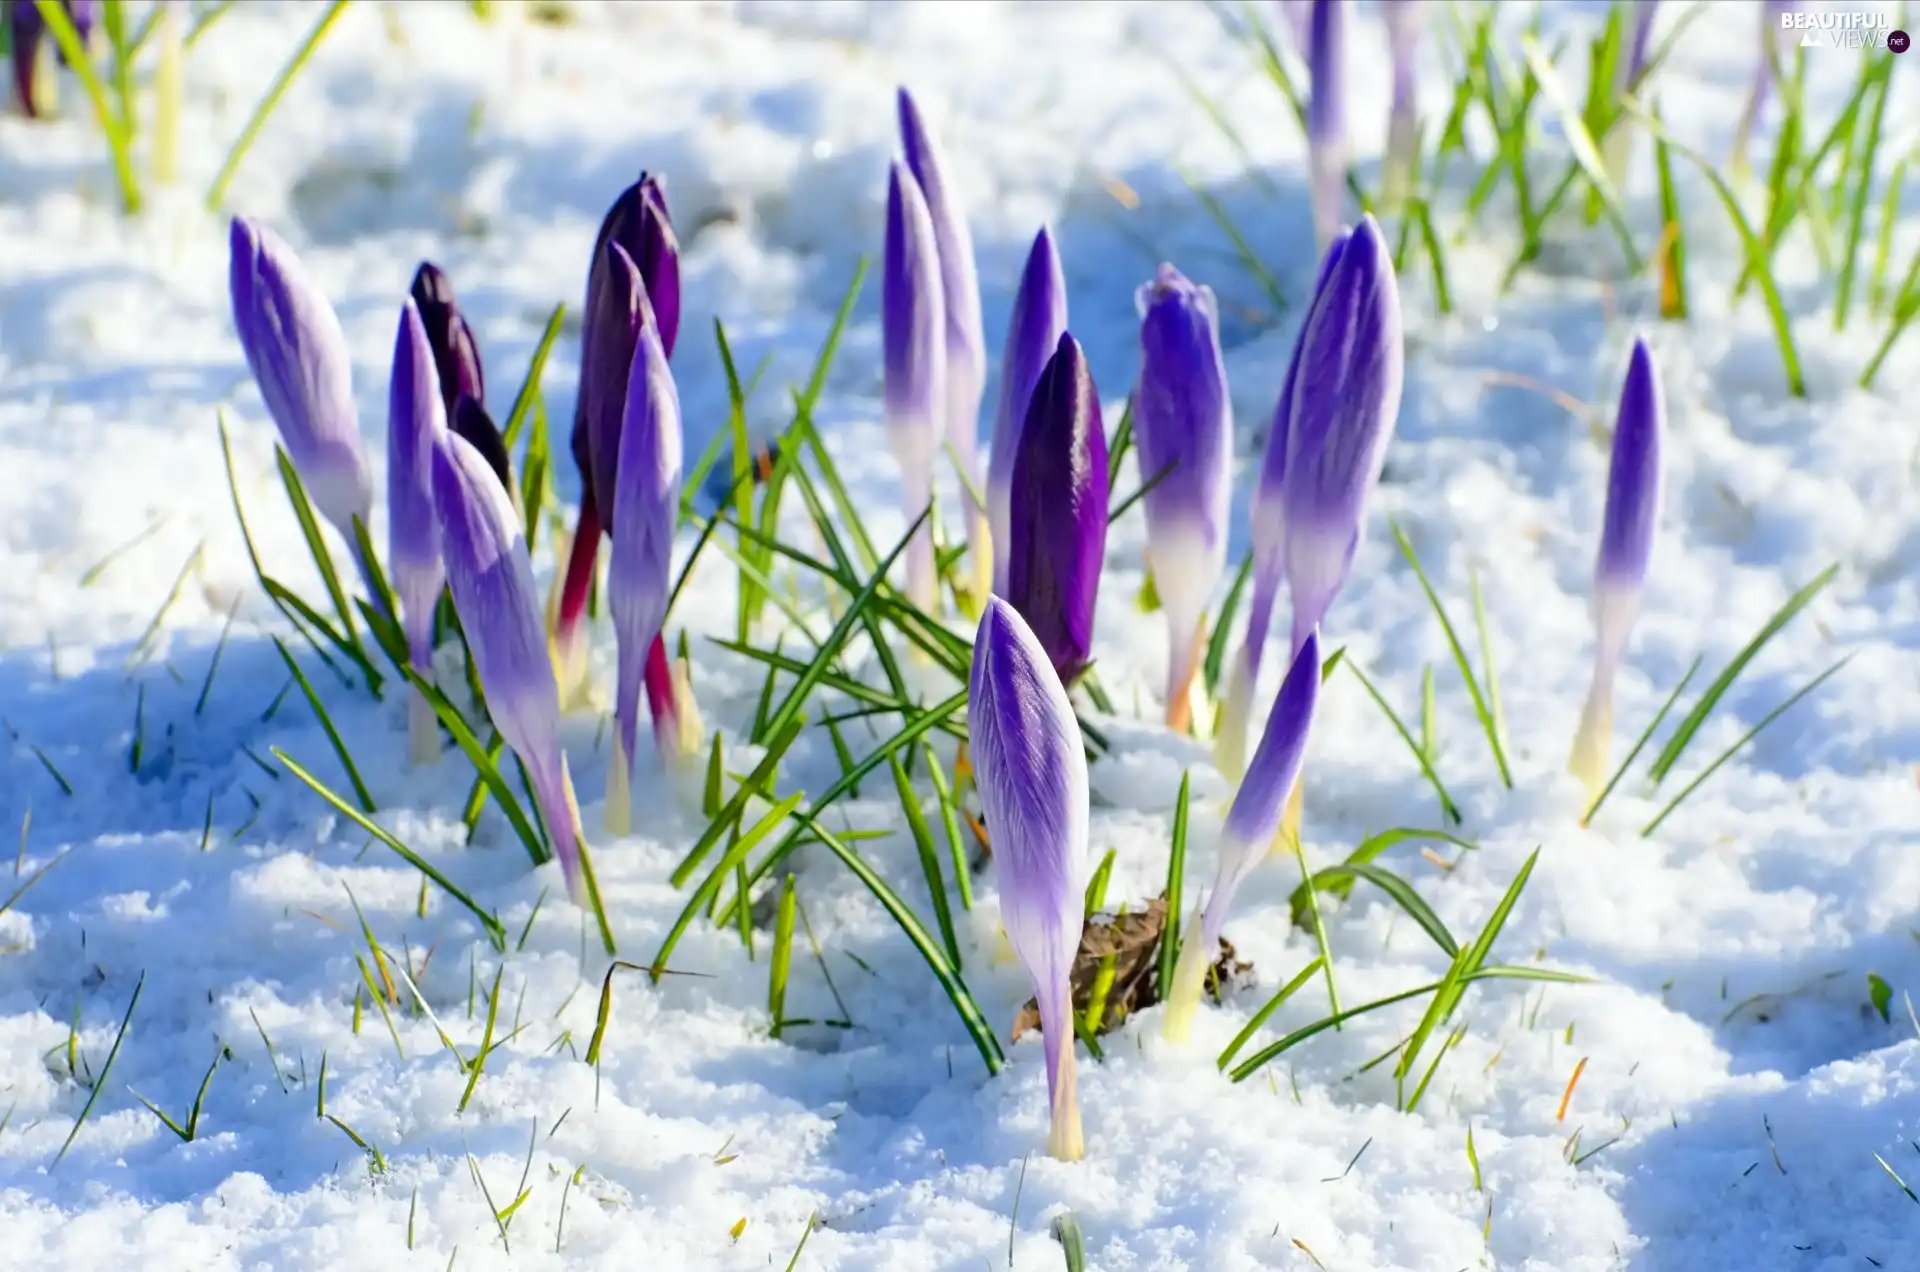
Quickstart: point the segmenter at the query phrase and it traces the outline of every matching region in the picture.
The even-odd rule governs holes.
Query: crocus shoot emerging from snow
[[[1016,294],[1001,363],[999,391],[987,479],[987,496],[994,563],[992,592],[1005,597],[1011,532],[1010,493],[1015,459],[1033,388],[1067,329],[1067,300],[1063,272],[1050,230],[1042,227],[1033,241]]]
[[[636,760],[639,700],[650,652],[658,644],[664,664],[664,645],[660,639],[670,593],[673,537],[679,511],[682,471],[682,425],[677,389],[651,312],[643,304],[628,384],[613,497],[608,602],[618,643],[618,671],[615,710],[615,745],[608,778],[606,821],[609,832],[625,835],[629,827],[631,778]],[[663,759],[675,759],[678,728],[671,692],[652,698],[655,733]]]
[[[1222,697],[1214,748],[1216,765],[1229,782],[1237,782],[1243,770],[1250,711],[1273,610],[1284,575],[1284,521],[1282,496],[1294,394],[1303,350],[1313,314],[1312,302],[1297,335],[1265,445],[1262,466],[1251,499],[1252,590],[1247,611],[1247,628],[1240,656],[1233,662]],[[1316,302],[1351,233],[1344,229],[1337,234],[1321,260],[1311,301]]]
[[[434,615],[445,579],[432,485],[432,456],[446,431],[440,388],[427,333],[415,301],[410,299],[402,306],[391,369],[388,428],[388,484],[389,570],[412,668],[422,679],[432,682]],[[415,693],[410,704],[409,725],[413,762],[430,763],[439,753],[438,727],[433,709],[424,696]]]
[[[901,470],[903,514],[909,525],[920,516],[932,497],[934,464],[939,451],[948,399],[946,388],[947,327],[935,230],[920,188],[904,164],[895,161],[890,172],[882,275],[883,387],[885,422],[889,443]],[[930,525],[920,525],[906,551],[908,599],[924,610],[933,610],[939,595]]]
[[[1664,399],[1653,359],[1643,340],[1635,340],[1619,404],[1612,447],[1603,526],[1596,565],[1593,602],[1596,631],[1594,675],[1574,743],[1569,769],[1594,794],[1605,780],[1611,744],[1613,682],[1635,619],[1655,537],[1662,487],[1661,453],[1664,428]]]
[[[349,352],[335,311],[291,248],[273,230],[236,216],[230,226],[230,289],[236,328],[250,368],[287,452],[315,508],[337,528],[350,546],[364,578],[369,576],[359,549],[353,521],[367,522],[372,504],[372,485],[352,391]]]
[[[1284,680],[1244,779],[1229,809],[1223,828],[1215,879],[1197,925],[1187,925],[1162,1023],[1163,1038],[1178,1043],[1187,1040],[1206,974],[1237,889],[1266,855],[1300,775],[1319,691],[1321,667],[1317,632],[1309,632]]]
[[[970,231],[958,193],[952,183],[942,148],[927,127],[913,96],[902,86],[896,96],[904,160],[926,204],[937,252],[943,302],[945,357],[942,427],[968,490],[969,546],[973,563],[976,594],[982,594],[990,587],[992,560],[985,509],[973,501],[981,486],[976,456],[979,409],[985,382],[985,350],[977,272]]]
[[[584,844],[570,778],[559,738],[560,706],[554,671],[542,632],[540,604],[523,534],[505,491],[479,452],[457,435],[443,434],[433,451],[432,483],[448,583],[494,727],[524,764],[572,899],[586,905],[589,885],[583,865]]]
[[[1084,1155],[1076,1078],[1074,1025],[1069,976],[1082,936],[1087,865],[1089,790],[1083,742],[1065,690],[1035,636],[1015,610],[999,598],[989,598],[977,631],[969,687],[968,720],[976,782],[993,845],[993,862],[1000,888],[1002,921],[1012,947],[1030,976],[1041,1018],[1051,1111],[1050,1154],[1065,1161]]]
[[[1169,659],[1165,719],[1171,728],[1184,732],[1190,719],[1192,683],[1198,668],[1202,614],[1224,565],[1230,497],[1231,409],[1219,342],[1217,304],[1210,288],[1193,284],[1169,264],[1162,263],[1154,279],[1136,290],[1136,306],[1141,316],[1142,366],[1134,398],[1134,424],[1142,481],[1154,483],[1144,496],[1149,570],[1168,623]]]
[[[1004,596],[1028,623],[1063,684],[1071,685],[1090,662],[1095,608],[1104,553],[1109,506],[1108,456],[1097,394],[1082,351],[1072,336],[1064,333],[1031,394],[1012,475],[1008,583]]]

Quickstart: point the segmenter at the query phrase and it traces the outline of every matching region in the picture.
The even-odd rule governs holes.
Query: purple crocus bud
[[[1293,399],[1313,305],[1310,301],[1307,320],[1297,334],[1265,446],[1261,470],[1251,500],[1252,589],[1247,612],[1248,624],[1240,657],[1234,661],[1222,699],[1220,720],[1215,739],[1215,759],[1220,772],[1231,781],[1238,782],[1244,765],[1247,727],[1272,613],[1284,574],[1285,521],[1282,500]],[[1321,259],[1311,298],[1316,303],[1351,233],[1342,228]]]
[[[1281,496],[1286,572],[1293,609],[1293,647],[1296,652],[1324,616],[1346,580],[1364,527],[1366,502],[1378,479],[1399,413],[1403,373],[1403,341],[1399,298],[1389,250],[1375,220],[1367,214],[1337,253],[1307,320],[1297,378],[1291,398],[1289,434]]]
[[[666,617],[671,582],[673,538],[679,511],[682,474],[682,424],[677,389],[658,333],[650,323],[642,328],[636,343],[620,440],[617,481],[613,497],[608,602],[618,644],[618,673],[615,712],[615,750],[609,773],[606,819],[610,833],[626,834],[629,822],[629,792],[635,758],[640,696],[649,652],[658,639]],[[669,738],[678,728],[676,719],[662,719],[658,698],[654,699],[655,729],[663,757],[674,758]]]
[[[1222,831],[1215,879],[1195,932],[1190,925],[1179,955],[1163,1021],[1163,1036],[1174,1042],[1186,1041],[1205,977],[1236,891],[1268,852],[1299,779],[1322,679],[1318,634],[1310,631],[1296,654],[1271,711],[1246,776],[1229,809]]]
[[[1418,0],[1385,0],[1382,13],[1387,33],[1392,72],[1392,85],[1383,198],[1388,207],[1398,207],[1407,193],[1416,156],[1418,137],[1417,77],[1418,49],[1427,14]]]
[[[976,458],[979,408],[984,389],[986,360],[980,298],[973,245],[961,198],[949,179],[943,151],[926,126],[912,95],[902,86],[896,96],[904,159],[925,201],[937,249],[944,301],[945,361],[943,430],[968,484],[980,489]],[[985,509],[974,503],[969,491],[969,543],[975,571],[975,591],[983,594],[990,587],[992,565]]]
[[[942,438],[942,422],[946,409],[946,319],[937,243],[933,224],[920,188],[902,162],[891,165],[887,210],[882,286],[885,421],[890,444],[902,473],[903,512],[909,523],[920,516],[932,497],[933,469]],[[938,589],[930,528],[923,523],[907,550],[908,599],[929,611],[937,603]]]
[[[1746,170],[1748,141],[1764,106],[1773,77],[1772,61],[1777,56],[1786,56],[1780,37],[1783,15],[1798,12],[1803,6],[1799,0],[1764,0],[1758,11],[1760,20],[1758,59],[1748,100],[1736,127],[1731,166],[1737,175]]]
[[[1586,784],[1591,796],[1605,780],[1611,742],[1612,691],[1616,671],[1638,612],[1642,586],[1650,561],[1661,502],[1664,411],[1662,390],[1652,356],[1644,341],[1636,338],[1619,403],[1611,455],[1604,519],[1596,566],[1593,602],[1597,637],[1594,675],[1574,744],[1569,770]]]
[[[1297,48],[1303,50],[1307,48],[1311,35],[1313,0],[1279,0],[1284,20]]]
[[[1615,91],[1619,96],[1635,92],[1646,69],[1653,24],[1657,11],[1657,0],[1634,0],[1626,56],[1619,60],[1615,73]],[[1616,189],[1624,184],[1631,159],[1635,131],[1625,119],[1616,119],[1606,134],[1603,143],[1605,168]]]
[[[519,519],[483,457],[462,438],[444,433],[433,450],[432,483],[448,583],[494,726],[524,765],[572,897],[582,904],[585,892],[581,860],[583,838],[566,761],[559,742],[560,705],[554,672],[542,634],[540,604]]]
[[[1219,342],[1217,304],[1210,288],[1191,283],[1170,264],[1161,263],[1154,279],[1136,290],[1136,306],[1141,316],[1142,366],[1134,397],[1134,425],[1142,480],[1156,483],[1145,493],[1148,565],[1168,623],[1169,645],[1166,716],[1168,725],[1184,732],[1190,716],[1190,688],[1198,666],[1201,617],[1224,565],[1230,500],[1231,406]]]
[[[431,345],[415,302],[410,298],[402,307],[394,350],[389,396],[388,467],[389,570],[413,669],[423,678],[432,681],[434,613],[445,579],[432,486],[432,455],[446,428]],[[427,764],[438,754],[439,740],[434,712],[424,696],[414,696],[409,719],[414,763]]]
[[[1658,7],[1658,0],[1635,0],[1633,14],[1633,26],[1629,46],[1629,53],[1623,82],[1625,87],[1630,91],[1636,86],[1647,65],[1653,27]]]
[[[291,247],[271,229],[237,216],[230,227],[230,291],[238,335],[261,396],[314,506],[353,544],[357,545],[353,521],[367,521],[372,503],[371,475],[359,432],[351,382],[350,357],[338,317]]]
[[[10,55],[15,99],[22,114],[29,119],[38,117],[40,104],[36,95],[42,39],[46,28],[37,6],[32,0],[13,0],[9,7],[10,41]]]
[[[1323,250],[1341,225],[1348,146],[1345,115],[1345,30],[1348,19],[1345,0],[1313,0],[1307,52],[1311,84],[1307,115],[1307,125],[1310,156],[1310,183],[1316,239]]]
[[[1070,334],[1062,334],[1031,395],[1012,476],[1008,585],[1004,596],[1029,624],[1063,684],[1071,685],[1090,662],[1094,617],[1109,512],[1108,457],[1098,397],[1081,348]]]
[[[431,262],[422,262],[418,267],[409,292],[418,311],[433,353],[445,417],[452,421],[456,405],[462,394],[484,403],[484,383],[481,360],[471,328],[457,306],[449,278]]]
[[[633,358],[635,290],[650,304],[662,345],[669,358],[676,344],[681,303],[678,242],[670,222],[662,177],[645,173],[621,194],[602,219],[590,264],[581,342],[581,376],[570,446],[583,483],[579,515],[553,609],[554,647],[564,690],[571,693],[585,675],[582,623],[593,581],[600,537],[608,527],[607,507],[617,459],[619,423],[625,409],[626,379]],[[626,256],[624,265],[614,256],[614,245]]]
[[[512,481],[510,457],[502,435],[489,414],[476,398],[463,394],[456,401],[450,421],[451,430],[466,440],[479,451],[510,496],[517,501],[517,492]]]
[[[1049,229],[1043,226],[1032,243],[1016,294],[1001,363],[999,396],[989,461],[986,491],[994,560],[993,593],[1007,596],[1007,563],[1011,544],[1010,495],[1015,459],[1033,388],[1067,329],[1067,299],[1062,267]]]
[[[1001,916],[1009,941],[1030,976],[1041,1017],[1051,1109],[1050,1154],[1062,1160],[1079,1160],[1084,1151],[1077,1092],[1070,974],[1083,931],[1089,806],[1089,793],[1084,746],[1067,694],[1036,637],[1018,613],[1000,598],[989,598],[977,631],[969,687],[968,721],[976,783],[994,846],[993,860],[1001,892]]]

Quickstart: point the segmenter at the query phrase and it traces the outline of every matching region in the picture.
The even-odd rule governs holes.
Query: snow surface
[[[872,899],[832,860],[802,859],[800,894],[854,1028],[766,1034],[764,933],[750,963],[735,937],[697,925],[659,988],[622,973],[599,1071],[581,1061],[606,960],[495,816],[462,847],[463,764],[407,771],[404,703],[326,691],[387,823],[519,930],[546,904],[504,970],[469,918],[395,859],[251,757],[277,745],[335,784],[343,776],[298,696],[262,720],[285,679],[224,489],[214,412],[228,407],[244,496],[269,569],[318,593],[270,470],[273,436],[230,327],[224,221],[195,202],[316,5],[239,7],[192,55],[180,189],[122,221],[93,126],[69,121],[0,123],[0,828],[22,827],[15,879],[59,861],[0,918],[0,1263],[24,1269],[783,1268],[815,1211],[801,1269],[1059,1268],[1050,1217],[1070,1207],[1097,1269],[1827,1270],[1915,1267],[1920,1209],[1882,1166],[1920,1183],[1920,1044],[1904,995],[1919,986],[1917,442],[1907,393],[1920,339],[1895,352],[1874,395],[1850,387],[1877,334],[1835,333],[1812,251],[1797,238],[1781,254],[1812,400],[1788,399],[1759,304],[1727,305],[1740,249],[1696,174],[1682,172],[1698,314],[1688,327],[1659,326],[1646,282],[1592,277],[1612,251],[1570,229],[1502,300],[1494,287],[1515,246],[1504,193],[1450,253],[1460,314],[1436,320],[1425,270],[1410,271],[1407,399],[1370,534],[1327,630],[1411,716],[1425,665],[1439,677],[1441,766],[1480,848],[1443,876],[1407,845],[1388,856],[1456,931],[1474,932],[1531,850],[1541,859],[1497,954],[1593,974],[1592,986],[1479,985],[1467,996],[1464,1034],[1417,1113],[1395,1113],[1389,1064],[1358,1072],[1414,1025],[1420,1005],[1361,1018],[1239,1087],[1214,1072],[1215,1052],[1313,950],[1285,916],[1292,869],[1275,861],[1249,883],[1228,930],[1261,983],[1202,1015],[1194,1047],[1170,1053],[1147,1012],[1082,1068],[1088,1159],[1049,1160],[1037,1038],[991,1081],[931,978]],[[754,426],[777,428],[861,253],[878,252],[895,83],[911,84],[943,137],[973,220],[994,361],[1020,259],[1042,219],[1059,231],[1077,333],[1115,418],[1135,365],[1132,289],[1164,257],[1220,291],[1242,444],[1237,517],[1299,315],[1275,315],[1184,185],[1183,169],[1228,205],[1293,298],[1311,276],[1299,133],[1245,54],[1201,5],[804,3],[576,6],[577,24],[475,23],[461,4],[354,6],[286,99],[233,184],[229,204],[288,233],[334,298],[353,349],[363,426],[379,465],[393,316],[419,258],[445,266],[480,334],[495,412],[503,412],[553,303],[577,304],[598,216],[641,167],[665,172],[685,251],[687,314],[675,367],[695,452],[725,410],[710,319],[723,316],[743,367],[770,358]],[[1711,675],[1797,585],[1837,561],[1840,578],[1757,662],[1706,728],[1679,780],[1841,653],[1853,662],[1714,777],[1650,839],[1636,832],[1660,803],[1624,788],[1587,832],[1564,760],[1590,669],[1586,594],[1606,466],[1596,424],[1489,373],[1525,377],[1605,408],[1636,329],[1653,341],[1672,413],[1667,504],[1647,601],[1619,687],[1620,733],[1637,731],[1697,652]],[[1096,653],[1123,717],[1094,780],[1094,851],[1116,848],[1115,901],[1158,891],[1180,771],[1195,775],[1192,894],[1209,879],[1222,787],[1203,748],[1157,727],[1164,631],[1137,611],[1143,524],[1132,514],[1111,537]],[[1307,771],[1306,840],[1322,863],[1383,827],[1438,825],[1434,796],[1356,680],[1331,680]],[[685,901],[666,879],[701,826],[656,784],[629,840],[596,839],[598,870],[624,956],[646,961]],[[1724,156],[1753,63],[1758,6],[1725,4],[1695,26],[1659,85],[1665,118],[1709,155]],[[877,282],[868,282],[821,414],[878,542],[901,529],[878,417]],[[1472,570],[1485,582],[1517,785],[1502,789],[1437,626],[1385,530],[1402,523],[1460,622]],[[484,1030],[472,987],[501,979],[502,1043],[472,1094],[423,1013],[351,1022],[363,942],[354,902],[389,950],[406,949],[437,1019],[469,1054]],[[1365,890],[1327,912],[1343,995],[1358,1003],[1435,977],[1438,951]],[[996,952],[991,882],[963,935],[968,980],[1003,1032],[1028,990]],[[696,690],[708,727],[743,728],[759,681],[751,667],[695,640]],[[732,570],[712,557],[673,615],[695,635],[732,627]],[[583,713],[565,736],[591,833],[606,760],[603,725]],[[1378,152],[1386,77],[1356,50],[1354,120],[1363,166]],[[1223,97],[1251,155],[1222,141],[1168,63]],[[570,419],[578,332],[570,328],[546,376],[550,417]],[[182,1144],[131,1093],[181,1118],[220,1047],[198,1139]],[[55,1162],[144,975],[125,1045],[69,1153]],[[819,965],[798,957],[789,1014],[835,1014]],[[1883,155],[1902,153],[1920,119],[1900,64]],[[907,841],[866,845],[908,899],[925,903]],[[1829,118],[1853,65],[1810,53],[1813,101]],[[1654,241],[1653,176],[1643,149],[1628,190],[1642,244]],[[787,766],[790,788],[818,787],[832,754],[811,734]],[[1326,1014],[1318,983],[1281,1010],[1263,1039]],[[315,1113],[323,1066],[326,1110],[381,1149],[385,1173]],[[194,706],[227,613],[239,613],[204,712]],[[895,824],[877,787],[846,810],[863,827]],[[1596,6],[1549,5],[1549,33],[1592,23]],[[1867,1004],[1870,970],[1894,987],[1891,1025]],[[189,559],[185,582],[142,656],[140,638]],[[1437,111],[1449,92],[1436,56],[1422,90]],[[504,1238],[491,1214],[527,1190]],[[127,763],[141,692],[145,754]]]

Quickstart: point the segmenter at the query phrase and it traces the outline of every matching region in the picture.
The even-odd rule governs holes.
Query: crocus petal
[[[1633,15],[1633,26],[1623,82],[1629,89],[1636,85],[1647,64],[1653,27],[1658,7],[1658,0],[1635,0]]]
[[[1366,502],[1378,479],[1400,410],[1403,346],[1399,298],[1390,256],[1376,221],[1366,215],[1341,250],[1310,313],[1290,411],[1290,428],[1282,493],[1286,570],[1293,608],[1293,644],[1296,649],[1319,623],[1347,578],[1364,524]]]
[[[993,592],[1005,596],[1011,530],[1010,493],[1014,461],[1033,388],[1067,328],[1067,298],[1062,267],[1050,231],[1044,226],[1033,240],[1016,294],[1001,364],[999,392],[987,481],[987,498],[995,562]]]
[[[1062,683],[1071,684],[1089,663],[1099,578],[1103,562],[1109,506],[1108,457],[1097,393],[1079,344],[1064,332],[1031,394],[1011,481],[1011,551],[1005,596],[1031,627]]]
[[[503,437],[489,414],[476,398],[463,395],[456,401],[450,424],[452,431],[474,446],[481,454],[511,497],[515,494],[512,478],[510,457]]]
[[[349,352],[335,311],[291,248],[269,228],[235,216],[230,228],[230,289],[237,331],[251,371],[284,445],[315,507],[354,544],[353,519],[367,520],[372,504],[371,478],[360,436],[352,391]]]
[[[1049,1150],[1065,1160],[1080,1157],[1082,1149],[1077,1100],[1073,1093],[1074,1045],[1069,976],[1082,934],[1088,829],[1088,786],[1084,747],[1067,695],[1034,634],[1009,604],[989,597],[977,632],[969,685],[968,725],[976,782],[994,845],[993,862],[1000,886],[1003,923],[1011,945],[1028,972],[1041,1013],[1054,1125]]]
[[[1284,574],[1285,518],[1283,508],[1283,492],[1294,395],[1307,333],[1318,300],[1352,232],[1343,228],[1336,234],[1320,260],[1307,317],[1296,336],[1263,453],[1262,466],[1251,500],[1252,587],[1247,609],[1248,623],[1240,658],[1232,668],[1222,700],[1222,715],[1215,739],[1215,763],[1229,780],[1238,781],[1243,766],[1246,730],[1273,609]]]
[[[10,4],[10,53],[15,99],[23,115],[29,118],[37,117],[39,106],[36,96],[38,65],[45,25],[36,4],[26,0]]]
[[[420,263],[410,289],[431,346],[446,418],[453,419],[457,402],[463,394],[484,402],[484,381],[479,351],[469,324],[457,307],[452,286],[445,274],[430,262]]]
[[[1163,1023],[1163,1035],[1173,1042],[1185,1041],[1207,969],[1237,890],[1265,856],[1299,778],[1315,711],[1321,678],[1318,633],[1310,630],[1296,655],[1271,710],[1261,739],[1223,825],[1216,875],[1196,932],[1190,931],[1183,944]]]
[[[1325,246],[1340,227],[1348,149],[1345,116],[1345,30],[1348,19],[1344,0],[1313,0],[1308,43],[1308,58],[1311,86],[1307,115],[1310,161],[1310,180],[1317,242]]]
[[[1593,791],[1604,781],[1610,752],[1613,682],[1638,611],[1641,591],[1651,557],[1661,502],[1664,401],[1656,367],[1645,341],[1636,338],[1619,402],[1611,456],[1604,521],[1596,563],[1593,604],[1596,627],[1595,669],[1568,769]]]
[[[888,439],[902,473],[903,512],[909,522],[919,517],[931,498],[933,469],[942,436],[942,422],[946,408],[946,319],[937,243],[932,222],[919,186],[902,163],[894,162],[890,172],[881,298],[884,365],[883,395]],[[922,525],[907,550],[908,590],[913,603],[927,609],[937,600],[930,527]]]
[[[393,357],[389,399],[388,440],[388,491],[389,559],[395,593],[400,604],[412,662],[423,675],[430,675],[433,612],[444,578],[432,485],[432,454],[446,427],[431,350],[418,308],[410,298],[402,307]]]
[[[568,686],[585,671],[581,627],[592,585],[600,536],[608,526],[607,506],[618,453],[618,426],[625,405],[626,377],[632,363],[635,301],[628,267],[639,275],[640,291],[649,306],[663,347],[669,358],[675,348],[681,303],[678,243],[670,221],[662,177],[647,173],[620,194],[602,220],[590,264],[581,343],[581,385],[577,398],[570,447],[582,480],[580,512],[553,612],[555,658],[565,665]],[[609,248],[617,244],[628,259],[623,267]]]
[[[434,448],[432,480],[448,582],[494,726],[527,768],[571,895],[583,899],[578,827],[558,735],[560,712],[557,687],[542,630],[540,606],[524,537],[508,496],[480,453],[460,437],[446,432]]]
[[[978,481],[975,469],[979,410],[985,382],[985,351],[980,299],[973,245],[962,202],[949,176],[942,148],[928,129],[911,94],[902,86],[896,96],[904,159],[925,201],[936,245],[944,304],[945,367],[943,429],[970,481]]]
[[[1135,393],[1133,418],[1142,480],[1156,482],[1145,494],[1149,565],[1169,627],[1168,722],[1183,724],[1187,692],[1197,665],[1199,623],[1224,565],[1229,507],[1232,416],[1219,342],[1217,305],[1211,289],[1191,283],[1170,264],[1161,264],[1154,280],[1136,290],[1136,305],[1141,315],[1142,366]]]
[[[673,539],[679,510],[682,478],[682,423],[676,386],[658,333],[648,325],[637,339],[622,430],[612,522],[608,601],[618,643],[619,670],[615,715],[621,753],[630,769],[635,759],[640,695],[645,661],[666,617],[671,580]]]

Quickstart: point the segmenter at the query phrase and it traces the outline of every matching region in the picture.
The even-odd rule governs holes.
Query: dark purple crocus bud
[[[15,99],[23,115],[29,118],[38,118],[38,101],[36,97],[38,66],[45,24],[33,0],[11,0],[9,11],[11,65]]]
[[[484,403],[484,385],[481,360],[470,325],[458,309],[450,279],[431,262],[421,262],[409,289],[433,353],[446,418],[453,420],[456,405],[463,394]]]
[[[572,693],[584,671],[581,625],[592,585],[600,537],[608,527],[620,426],[634,349],[633,315],[637,310],[636,291],[651,309],[664,352],[670,357],[676,342],[681,304],[678,243],[670,221],[662,177],[643,173],[637,182],[623,191],[602,219],[590,264],[581,342],[581,374],[570,447],[582,478],[582,503],[557,604],[553,607],[554,644],[560,667],[563,695]]]
[[[947,400],[944,296],[933,224],[919,187],[904,164],[896,161],[890,171],[881,289],[884,421],[889,443],[901,471],[904,519],[911,525],[932,498],[935,461],[939,451]],[[906,551],[907,595],[916,606],[931,611],[938,602],[938,586],[930,524],[921,523]]]
[[[1664,403],[1657,370],[1645,342],[1636,338],[1618,408],[1611,457],[1603,527],[1596,564],[1593,604],[1597,637],[1594,676],[1576,737],[1569,770],[1587,784],[1591,796],[1605,780],[1611,739],[1612,692],[1616,671],[1638,612],[1641,592],[1652,553],[1661,500]]]
[[[1033,241],[1016,294],[1001,363],[999,394],[989,462],[986,493],[994,558],[993,592],[1007,595],[1007,564],[1011,542],[1010,495],[1013,468],[1032,390],[1067,329],[1067,298],[1061,263],[1049,230],[1043,226]]]
[[[1031,394],[1012,474],[1010,501],[1010,547],[1006,598],[1029,624],[1063,684],[1071,685],[1090,662],[1098,583],[1103,562],[1109,506],[1108,457],[1098,397],[1081,348],[1071,335],[1063,333]]]

